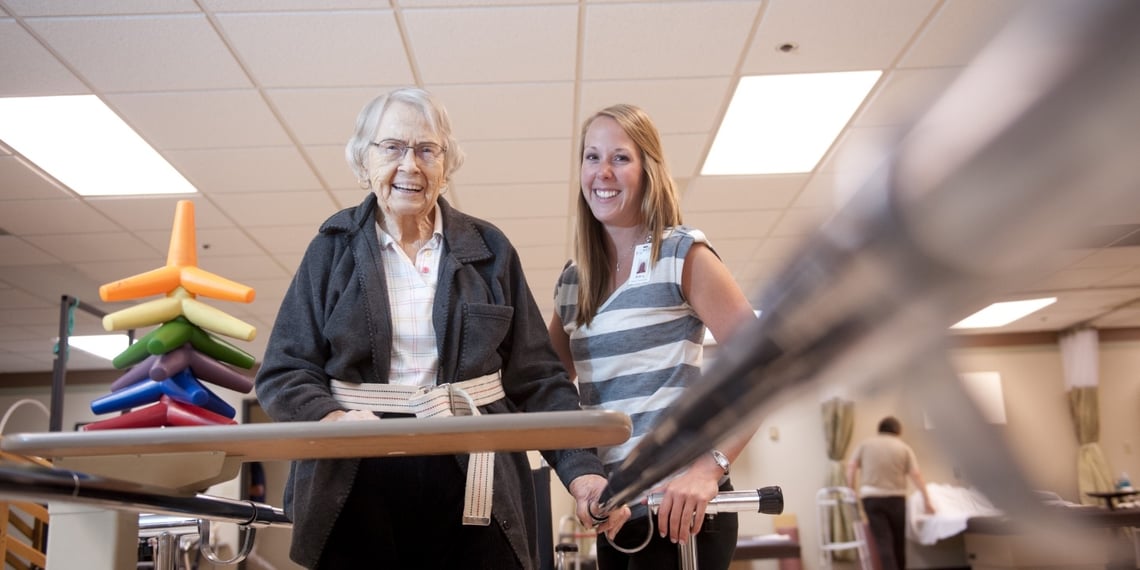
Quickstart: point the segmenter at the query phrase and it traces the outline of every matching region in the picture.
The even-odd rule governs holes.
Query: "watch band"
[[[716,464],[723,469],[725,476],[729,475],[730,469],[730,461],[726,455],[717,449],[712,449],[711,453]]]

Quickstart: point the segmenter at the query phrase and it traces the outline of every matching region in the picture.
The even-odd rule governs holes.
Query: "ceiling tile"
[[[718,240],[739,238],[758,239],[767,235],[778,219],[780,212],[775,210],[755,210],[757,211],[709,212],[697,212],[685,215],[685,223],[703,231],[714,245]]]
[[[222,13],[217,15],[226,36],[237,52],[237,56],[247,67],[258,85],[265,87],[287,87],[409,84],[414,80],[392,12],[388,10],[363,11],[295,12],[269,13]]]
[[[1079,268],[1110,267],[1131,266],[1136,264],[1137,260],[1140,259],[1140,246],[1133,246],[1129,247],[1114,247],[1101,249],[1084,258],[1080,261],[1075,263],[1072,267]]]
[[[106,100],[142,137],[158,150],[288,145],[290,140],[257,91],[251,89],[201,92],[179,92],[107,95]]]
[[[239,255],[237,256],[216,256],[202,261],[202,267],[214,273],[248,286],[247,280],[283,278],[289,275],[271,257],[264,255]],[[220,303],[215,300],[210,303],[221,308]]]
[[[513,234],[507,233],[518,251],[525,268],[528,280],[540,292],[553,291],[558,273],[565,265],[570,256],[571,245],[565,243],[541,245],[528,245],[515,240]],[[544,281],[536,281],[537,277],[542,269],[554,274],[554,280]]]
[[[574,79],[577,29],[577,9],[573,6],[528,6],[524,7],[508,7],[404,10],[404,21],[413,50],[413,56],[425,84],[476,83],[503,83],[541,81],[565,81]]]
[[[248,228],[248,232],[261,248],[272,254],[291,253],[304,253],[316,233],[316,228],[309,225],[295,225],[293,226],[273,226]]]
[[[3,187],[0,193],[0,202],[12,200],[36,200],[69,199],[75,197],[65,189],[46,177],[41,175],[39,170],[28,166],[21,159],[11,155],[0,156],[0,178],[3,182]]]
[[[98,17],[82,18],[36,18],[26,20],[33,30],[51,44],[54,50],[97,90],[109,92],[241,88],[250,86],[250,82],[203,14],[173,16]]]
[[[577,190],[564,183],[548,184],[484,185],[473,185],[465,184],[455,189],[462,197],[463,211],[471,215],[484,219],[536,218],[567,217],[573,195]]]
[[[582,78],[587,80],[610,79],[730,76],[737,67],[744,44],[761,2],[726,2],[704,1],[642,4],[587,5],[582,60]]]
[[[338,210],[346,208],[355,207],[360,204],[371,191],[367,189],[357,188],[352,189],[334,190],[330,192],[337,206]]]
[[[453,130],[460,143],[477,140],[550,138],[567,136],[575,130],[572,119],[574,84],[570,82],[553,82],[549,83],[488,84],[427,86],[446,108],[450,117]]]
[[[219,206],[230,212],[238,212],[244,226],[249,227],[291,225],[310,225],[314,235],[322,222],[337,210],[329,195],[322,191],[298,192],[235,193],[218,195],[215,199]]]
[[[17,200],[5,201],[0,209],[0,227],[11,233],[27,236],[50,234],[71,234],[112,231],[120,229],[100,213],[83,202],[74,198],[64,200]]]
[[[48,303],[58,303],[63,295],[86,297],[97,291],[100,284],[91,279],[70,265],[61,263],[21,267],[18,271],[5,272],[4,279],[8,284]]]
[[[193,0],[101,0],[94,2],[87,0],[54,0],[47,2],[40,0],[5,0],[5,4],[14,14],[24,16],[74,16],[148,14],[199,12],[198,7]]]
[[[1107,286],[1140,286],[1140,267],[1136,267],[1106,280],[1102,285]]]
[[[190,196],[109,197],[87,198],[86,203],[123,227],[134,231],[163,230],[168,237],[172,228],[178,201],[189,200],[194,204],[194,226],[200,233],[203,229],[216,228],[234,228],[234,222],[229,218],[236,213],[225,213],[220,210],[202,194]]]
[[[318,175],[323,182],[325,187],[342,190],[350,190],[357,193],[365,191],[357,182],[354,174],[348,164],[345,154],[345,143],[335,145],[307,146],[303,150],[310,159]],[[359,202],[359,197],[349,202],[354,205]]]
[[[604,108],[617,103],[633,104],[646,110],[661,134],[686,133],[707,133],[717,128],[722,108],[726,106],[725,94],[731,79],[727,77],[708,78],[643,80],[639,81],[583,81],[581,91],[581,103],[575,133],[580,132],[580,127],[587,117]]]
[[[462,7],[485,6],[514,5],[557,4],[576,4],[579,0],[400,0],[400,6],[407,8],[438,7],[458,6]]]
[[[265,252],[241,230],[234,228],[197,228],[195,249],[200,267],[206,267],[213,258],[239,255],[264,254]],[[163,253],[162,257],[156,259],[156,263],[165,260],[171,236],[170,230],[150,230],[134,232],[138,237]]]
[[[817,171],[835,174],[839,196],[847,196],[850,191],[862,187],[864,182],[882,162],[886,160],[898,140],[899,130],[889,127],[876,127],[872,128],[848,128],[839,137],[817,167]]]
[[[705,212],[747,210],[773,210],[787,207],[805,183],[807,175],[767,175],[763,176],[697,176],[683,196],[683,212]]]
[[[305,146],[333,145],[342,150],[352,134],[356,118],[366,104],[390,88],[368,87],[343,88],[269,89],[265,91],[267,97],[279,113],[290,132]]]
[[[164,152],[169,161],[198,189],[214,198],[219,194],[239,192],[312,190],[321,187],[320,183],[295,147],[267,147],[263,148],[182,150]]]
[[[15,309],[30,309],[47,307],[51,306],[51,303],[39,297],[33,295],[23,290],[15,288],[7,288],[5,289],[0,289],[0,309],[6,310]]]
[[[32,244],[65,262],[72,263],[132,259],[155,259],[154,268],[164,265],[166,254],[165,247],[161,252],[130,234],[114,232],[59,235],[44,235],[30,236],[26,239]]]
[[[684,177],[695,176],[699,171],[701,158],[705,155],[706,144],[711,140],[708,134],[665,134],[661,135],[663,149],[670,172],[674,175]]]
[[[757,261],[782,262],[787,259],[802,246],[804,239],[802,236],[770,236],[759,242],[754,250],[752,260]]]
[[[556,182],[566,182],[571,175],[572,163],[569,139],[552,139],[547,140],[491,141],[476,141],[464,144],[467,158],[462,168],[453,176],[458,186],[494,183],[505,184]],[[527,156],[529,160],[517,160],[521,156]]]
[[[47,323],[53,323],[58,326],[60,319],[61,308],[60,303],[56,303],[53,307],[43,303],[37,303],[37,306],[33,308],[14,308],[0,311],[0,324],[21,326],[40,325]]]
[[[802,236],[815,232],[831,213],[829,209],[801,208],[792,208],[784,211],[783,215],[770,232],[772,236]]]
[[[912,69],[890,71],[884,76],[879,85],[869,96],[863,107],[852,121],[852,125],[858,127],[898,126],[906,127],[914,123],[933,103],[959,74],[962,68],[956,67]]]
[[[863,181],[862,177],[852,180],[844,179],[840,173],[822,171],[812,174],[806,185],[791,205],[797,207],[822,207],[837,210],[846,203],[852,193],[857,190]]]
[[[1040,282],[1039,287],[1047,289],[1066,289],[1089,288],[1117,277],[1126,272],[1128,268],[1112,267],[1092,267],[1088,268],[1070,268],[1059,271]]]
[[[488,218],[493,223],[499,227],[512,243],[518,247],[553,246],[563,247],[566,242],[566,227],[567,221],[566,217],[544,218],[514,218],[502,219]]]
[[[891,65],[899,50],[909,42],[916,26],[920,25],[937,3],[933,0],[865,0],[858,2],[831,2],[827,0],[774,0],[768,4],[742,69],[745,74],[793,73],[885,69]],[[794,52],[783,52],[777,47],[790,42],[797,46]]]
[[[7,97],[88,94],[90,90],[33,37],[29,34],[14,20],[0,20],[0,53],[5,54],[0,59],[0,96]]]
[[[755,250],[759,240],[752,238],[739,238],[735,239],[720,239],[710,243],[717,254],[725,264],[740,264],[750,261]]]
[[[136,259],[90,261],[81,261],[74,264],[77,270],[97,283],[101,285],[110,283],[157,268],[164,265],[165,255],[156,253],[148,256],[141,256]],[[98,297],[98,290],[90,291],[76,291],[71,294],[82,298],[91,297]]]
[[[900,68],[959,66],[967,64],[992,38],[1028,0],[950,0],[945,2],[932,20],[926,25],[909,50],[903,55],[898,64]]]
[[[199,0],[201,4],[209,9],[220,13],[227,12],[280,11],[295,10],[312,10],[316,7],[322,10],[374,8],[377,4],[376,0],[321,0],[315,4],[312,0]]]
[[[50,263],[57,263],[60,261],[49,253],[16,236],[0,236],[0,268],[31,266],[39,266]],[[7,273],[7,271],[0,275],[1,280]]]

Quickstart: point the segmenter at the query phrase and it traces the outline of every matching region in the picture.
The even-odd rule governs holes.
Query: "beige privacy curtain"
[[[845,466],[843,461],[852,438],[854,422],[854,403],[837,397],[822,403],[822,417],[829,461],[824,487],[846,487],[850,484],[846,479]],[[847,520],[844,509],[831,509],[830,525],[832,542],[850,542],[855,539],[853,525],[855,521]],[[854,560],[855,550],[833,551],[833,558],[839,560]]]
[[[1113,488],[1110,468],[1099,445],[1098,362],[1099,356],[1097,331],[1093,329],[1080,329],[1063,334],[1059,340],[1070,409],[1079,445],[1077,462],[1079,501],[1083,504],[1098,504],[1097,500],[1087,495],[1088,492],[1109,491]]]

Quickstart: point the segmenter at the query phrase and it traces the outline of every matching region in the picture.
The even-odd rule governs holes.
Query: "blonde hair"
[[[646,112],[638,107],[626,104],[617,104],[598,111],[584,122],[580,135],[579,162],[583,159],[586,133],[593,121],[601,117],[609,117],[615,120],[639,150],[644,175],[641,220],[650,232],[652,246],[651,263],[655,264],[660,251],[662,237],[664,230],[682,224],[679,194],[666,163],[659,132]],[[605,298],[615,262],[606,252],[604,230],[601,223],[594,218],[584,195],[579,190],[577,204],[577,218],[575,252],[579,278],[576,324],[583,327],[590,324]]]

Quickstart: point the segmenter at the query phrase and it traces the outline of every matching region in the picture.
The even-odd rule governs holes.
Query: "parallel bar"
[[[70,470],[18,465],[0,465],[0,496],[39,502],[55,501],[95,505],[120,510],[191,517],[255,527],[280,526],[293,526],[282,509],[253,501],[242,501],[196,493],[182,493],[161,487],[150,486],[93,476]]]
[[[1135,203],[1140,176],[1140,36],[1140,2],[1095,0],[1086,2],[1036,2],[994,40],[898,145],[893,156],[844,209],[794,254],[760,299],[761,318],[725,346],[702,380],[671,408],[614,473],[603,495],[603,511],[631,501],[665,477],[693,461],[731,433],[784,399],[817,383],[832,382],[854,386],[900,378],[932,384],[928,393],[953,390],[964,414],[976,415],[947,361],[947,327],[1036,271],[1049,253],[1061,249],[1117,205]],[[983,422],[955,421],[940,423],[936,435],[952,457],[973,460],[978,487],[1011,512],[1028,513],[1038,503],[999,433]],[[906,376],[915,371],[931,372],[923,376]]]

